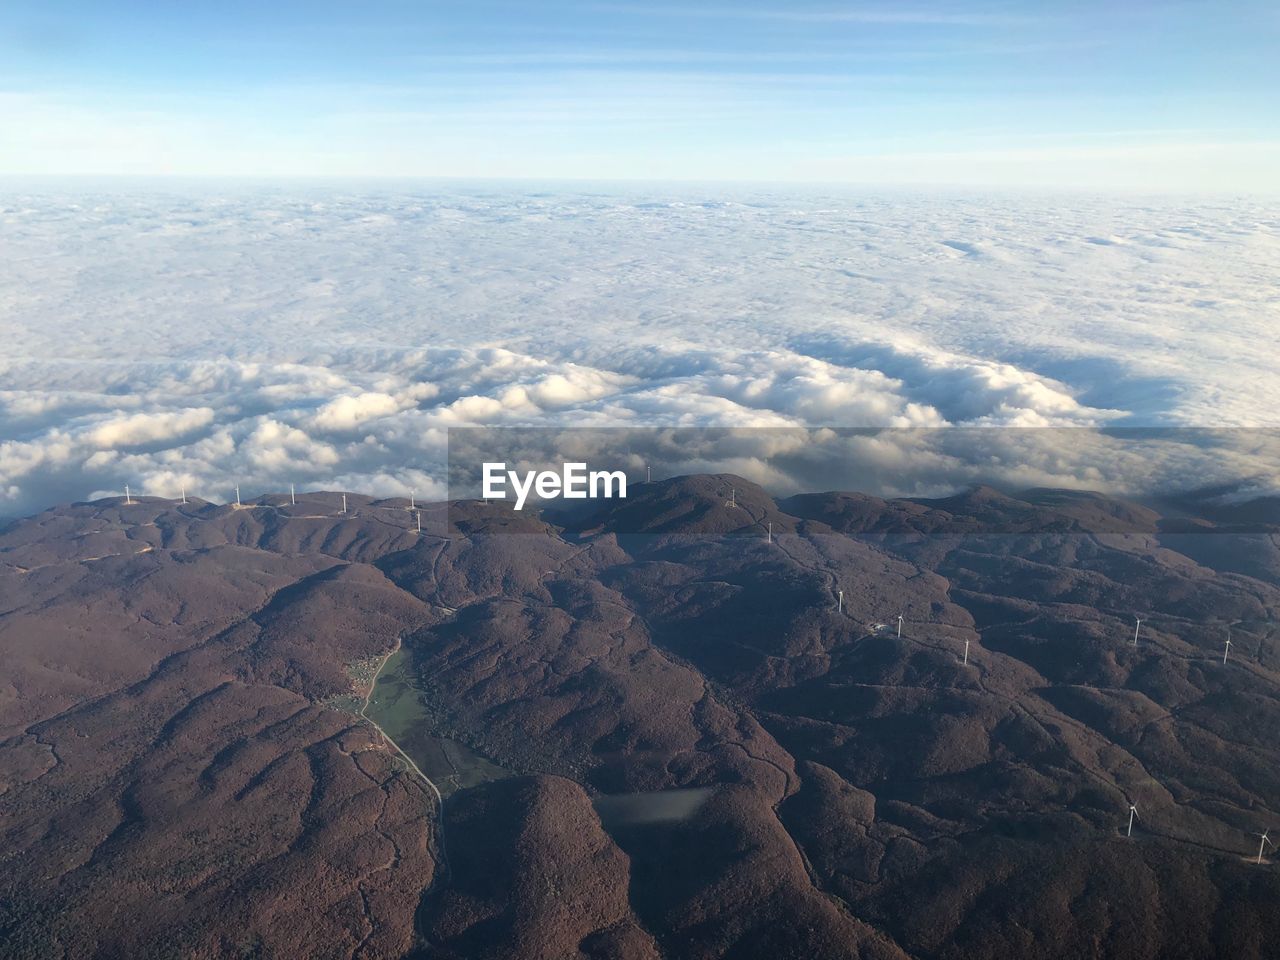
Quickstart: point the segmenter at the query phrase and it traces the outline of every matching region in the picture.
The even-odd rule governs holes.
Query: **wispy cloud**
[[[987,27],[1022,25],[1043,22],[1045,18],[1004,12],[944,9],[925,7],[892,7],[785,9],[733,6],[664,5],[615,3],[588,4],[583,10],[652,17],[745,20],[823,24],[864,24],[869,25]]]

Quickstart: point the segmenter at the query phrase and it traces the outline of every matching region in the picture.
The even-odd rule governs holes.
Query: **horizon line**
[[[1083,184],[1059,182],[1029,183],[904,180],[826,180],[737,177],[656,177],[634,176],[591,177],[523,175],[507,176],[447,174],[329,173],[152,172],[52,173],[0,171],[0,185],[16,182],[71,182],[238,183],[249,185],[399,183],[484,184],[630,185],[724,187],[846,188],[931,192],[977,192],[1003,194],[1053,194],[1141,197],[1206,197],[1269,198],[1280,195],[1280,182],[1273,188],[1238,188],[1203,186],[1190,189],[1174,187]]]

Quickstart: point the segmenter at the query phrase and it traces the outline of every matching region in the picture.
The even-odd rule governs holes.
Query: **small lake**
[[[713,787],[675,789],[650,792],[604,795],[594,798],[593,804],[604,826],[608,829],[621,827],[676,823],[692,817],[702,806],[713,792]]]

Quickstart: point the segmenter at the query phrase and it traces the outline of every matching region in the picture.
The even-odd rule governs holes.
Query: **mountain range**
[[[556,517],[473,500],[423,506],[420,517],[403,501],[326,493],[262,497],[242,505],[110,499],[55,508],[0,530],[0,941],[3,957],[535,958],[542,960],[1270,956],[1280,932],[1280,878],[1264,830],[1280,835],[1280,648],[1280,509],[1269,500],[1236,507],[1197,497],[1139,504],[1079,491],[978,489],[937,501],[829,492],[776,499],[744,478],[714,474],[640,484],[596,513]]]

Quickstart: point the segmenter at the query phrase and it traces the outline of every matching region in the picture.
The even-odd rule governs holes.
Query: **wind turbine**
[[[963,665],[967,665],[969,653],[970,644],[970,640],[966,638],[965,643],[963,662]]]
[[[185,491],[185,485],[181,487],[181,504],[187,504],[187,499]]]
[[[342,495],[342,512],[344,515],[347,511],[347,496],[344,492]]]
[[[731,487],[731,494],[727,506],[732,507],[736,507],[736,489]]]
[[[767,543],[772,543],[772,526],[771,521],[767,523]]]
[[[646,465],[646,483],[651,483],[651,466]]]
[[[296,491],[295,484],[292,482],[290,486],[291,490],[290,494],[291,498],[291,505],[296,505]]]
[[[415,497],[416,491],[411,490],[410,499],[410,509],[415,511],[416,507]]]
[[[415,516],[417,528],[417,533],[421,534],[422,530],[421,525],[421,512],[415,509]]]
[[[1128,828],[1126,836],[1131,837],[1135,818],[1137,813],[1136,805],[1130,803],[1129,814]]]
[[[843,590],[838,590],[838,612],[842,614],[843,608]]]
[[[901,638],[902,633],[903,615],[899,614],[897,617],[897,638]]]
[[[1269,844],[1274,847],[1276,845],[1271,841],[1269,839],[1269,831],[1264,831],[1260,836],[1261,840],[1258,854],[1256,860],[1256,864],[1261,864],[1265,847]]]
[[[1138,643],[1139,631],[1144,618],[1135,617],[1136,621],[1133,641],[1133,645],[1137,647]]]
[[[1225,642],[1225,646],[1223,660],[1223,664],[1226,666],[1230,648],[1232,642],[1229,637]]]
[[[133,502],[131,498],[129,485],[127,483],[125,486],[125,494],[126,492],[125,503],[127,505],[132,505]]]

